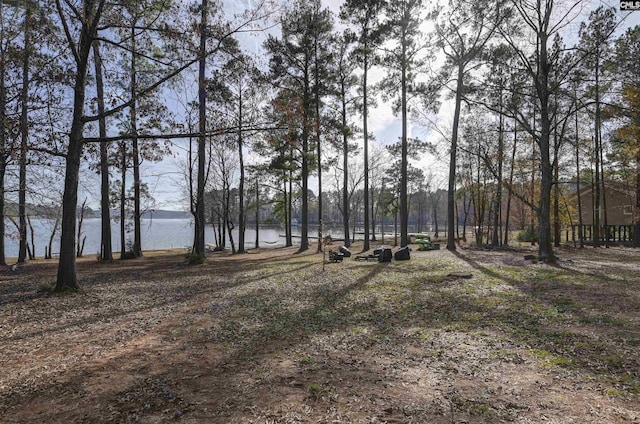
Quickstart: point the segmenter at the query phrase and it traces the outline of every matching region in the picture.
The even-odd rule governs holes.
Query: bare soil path
[[[176,252],[153,253],[139,259],[102,264],[88,258],[79,263],[82,292],[55,296],[37,289],[55,278],[55,262],[35,261],[13,272],[0,273],[0,423],[126,423],[130,422],[247,423],[640,423],[640,251],[620,248],[578,250],[565,247],[558,252],[561,260],[554,266],[523,260],[528,251],[485,251],[477,250],[413,252],[411,261],[386,264],[356,262],[350,259],[322,268],[322,255],[296,255],[292,249],[273,249],[242,255],[212,254],[203,265],[191,266]],[[447,275],[455,272],[471,273],[471,279]]]

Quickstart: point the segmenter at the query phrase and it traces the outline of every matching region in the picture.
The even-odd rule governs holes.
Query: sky
[[[155,209],[187,210],[188,206],[185,200],[185,179],[181,170],[184,169],[186,141],[175,141],[174,156],[166,158],[160,163],[143,163],[142,168],[143,180],[148,183],[156,202]],[[442,155],[438,158],[426,153],[417,161],[412,164],[423,170],[425,175],[433,175],[432,188],[446,188],[448,168],[448,157],[446,144],[441,141],[442,137],[435,131],[410,122],[408,128],[409,136],[440,143]],[[400,118],[394,115],[390,105],[379,99],[377,106],[370,109],[368,125],[375,138],[371,143],[371,150],[397,141],[401,133]],[[575,23],[567,27],[563,36],[569,46],[576,39],[580,21],[586,19],[590,11],[601,5],[612,6],[618,9],[618,2],[594,1],[586,2],[581,17]],[[436,118],[437,126],[446,133],[450,132],[453,110],[452,102],[444,102]],[[97,177],[89,176],[83,187],[99,206],[99,183]],[[261,55],[261,45],[264,35],[259,35],[245,38],[242,44]],[[238,2],[225,1],[229,13],[241,12],[244,7],[252,5],[253,0],[243,0]],[[640,11],[628,14],[619,31],[640,24]],[[323,0],[323,4],[337,15],[343,0]],[[372,69],[370,82],[375,83],[383,77],[384,69]],[[316,192],[317,180],[312,178],[309,187]],[[186,82],[188,89],[195,90],[195,84]],[[167,99],[171,104],[178,105],[177,99]],[[361,118],[357,117],[355,122],[361,125]],[[359,157],[353,157],[354,162],[362,159]],[[271,30],[277,33],[277,27]],[[618,17],[624,16],[620,11]]]

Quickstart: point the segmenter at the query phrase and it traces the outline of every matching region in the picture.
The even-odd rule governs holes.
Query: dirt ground
[[[204,265],[189,266],[180,252],[154,252],[135,260],[100,263],[89,257],[78,262],[82,292],[58,295],[42,290],[55,279],[56,262],[39,260],[0,275],[0,423],[126,423],[131,422],[240,423],[640,423],[640,251],[621,248],[579,250],[560,248],[558,265],[547,265],[523,259],[528,250],[491,251],[479,250],[412,252],[411,261],[383,264],[348,260],[323,267],[321,254],[295,254],[292,248],[255,251],[244,255],[211,254]],[[468,278],[448,274],[461,271],[472,275]]]

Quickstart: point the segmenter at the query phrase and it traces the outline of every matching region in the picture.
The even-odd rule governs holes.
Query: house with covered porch
[[[634,206],[636,202],[634,188],[618,181],[605,181],[600,191],[600,198],[598,214],[599,228],[599,240],[618,243],[626,243],[631,242],[633,235]],[[574,212],[572,218],[571,230],[566,233],[567,242],[576,242],[582,238],[584,242],[593,242],[595,233],[594,229],[595,203],[595,191],[594,186],[590,184],[581,189],[579,193],[580,207],[582,214],[582,222],[578,215],[578,195],[573,200]]]

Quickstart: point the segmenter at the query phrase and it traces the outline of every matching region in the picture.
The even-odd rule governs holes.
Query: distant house
[[[635,198],[635,194],[633,189],[615,181],[606,181],[604,185],[605,186],[604,193],[601,191],[599,220],[601,225],[604,225],[605,208],[604,199],[606,193],[606,201],[607,225],[633,225]],[[582,209],[582,220],[583,224],[588,225],[593,224],[595,192],[592,186],[590,185],[580,190],[580,197]],[[578,211],[576,203],[574,223],[578,223]]]

